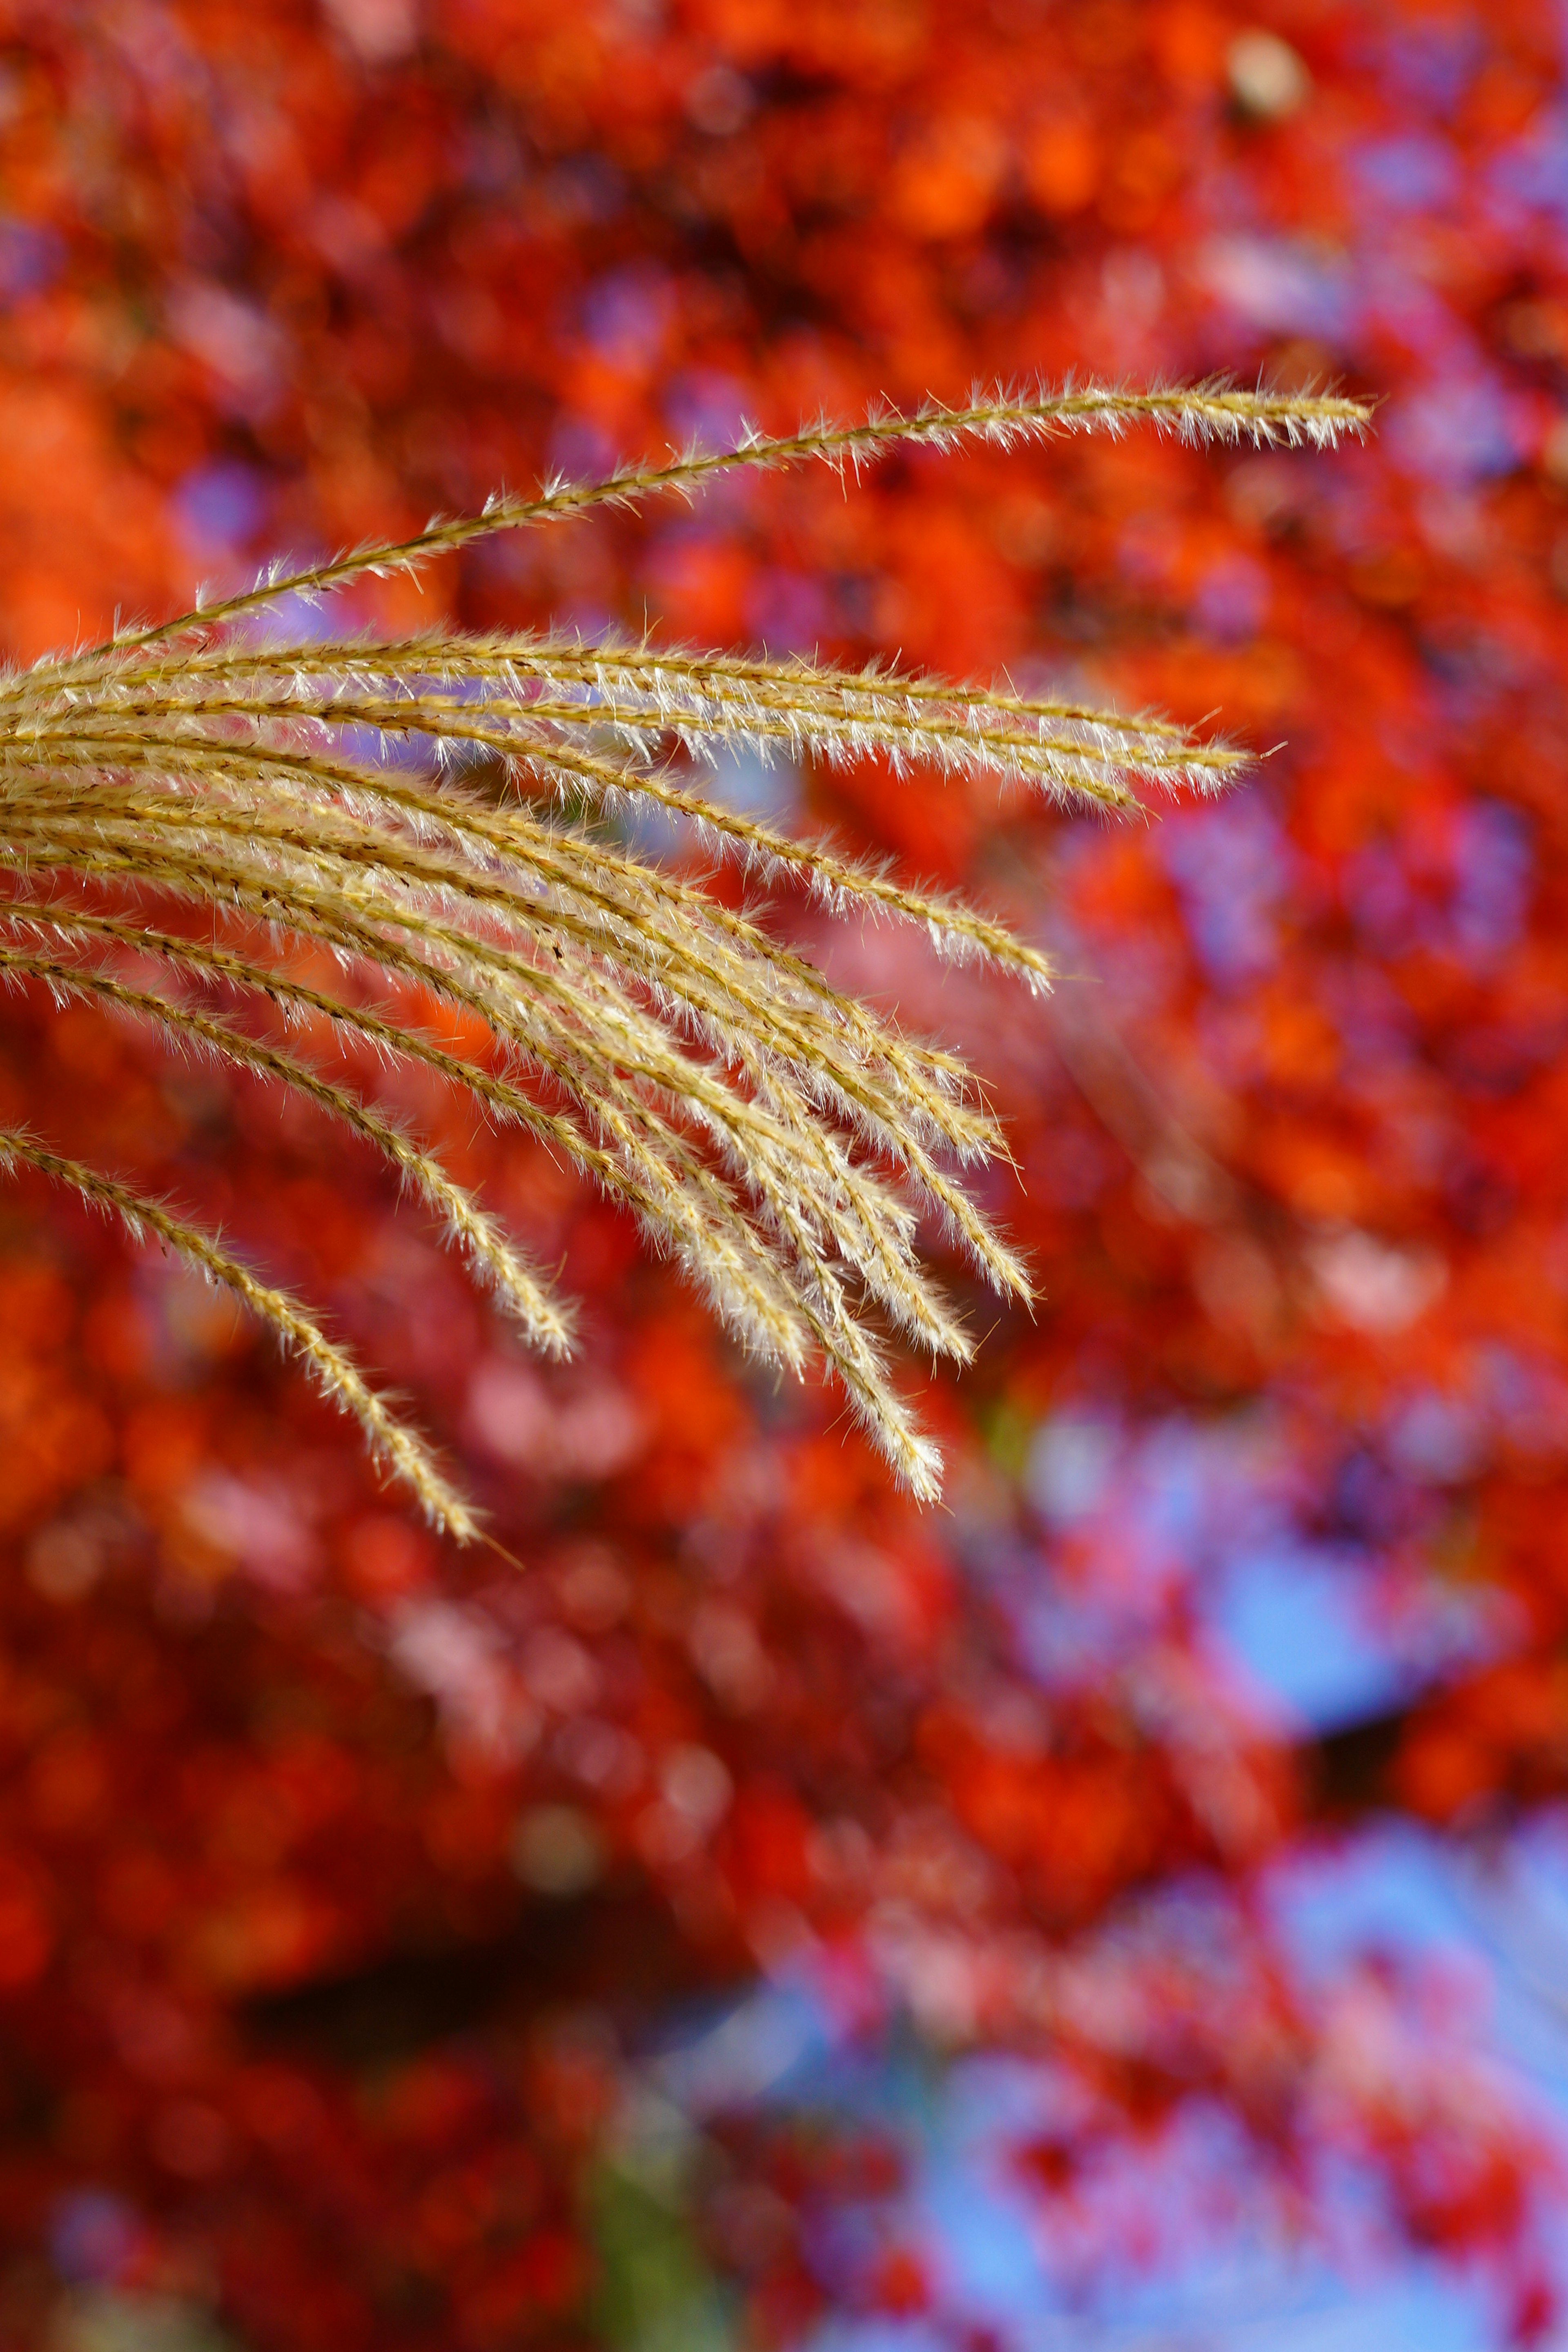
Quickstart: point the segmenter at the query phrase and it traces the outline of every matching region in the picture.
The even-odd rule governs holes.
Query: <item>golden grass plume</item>
[[[397,1121],[330,1075],[240,1026],[247,1001],[325,1018],[332,1034],[427,1066],[496,1118],[527,1129],[627,1209],[751,1351],[796,1373],[825,1363],[902,1483],[924,1500],[939,1492],[941,1460],[890,1380],[872,1319],[961,1362],[972,1346],[919,1255],[919,1218],[931,1213],[1000,1294],[1028,1297],[1027,1272],[963,1187],[963,1171],[1005,1148],[960,1061],[907,1036],[694,878],[637,855],[597,818],[642,802],[685,815],[711,852],[739,859],[763,886],[801,886],[831,907],[917,924],[940,956],[995,964],[1038,990],[1051,980],[1046,958],[963,903],[736,812],[699,786],[721,750],[935,770],[1026,788],[1063,803],[1131,811],[1149,788],[1215,790],[1242,772],[1245,753],[1160,719],[925,677],[545,634],[290,636],[279,608],[508,530],[700,488],[726,471],[819,461],[854,471],[898,444],[1002,443],[1143,424],[1186,437],[1323,446],[1366,428],[1368,408],[1339,395],[1067,386],[764,437],[488,504],[482,513],[300,570],[271,566],[254,589],[0,678],[0,977],[113,1008],[304,1097],[367,1141],[427,1204],[529,1345],[560,1356],[572,1346],[572,1313],[489,1215]],[[264,1319],[358,1425],[375,1459],[458,1541],[482,1531],[432,1454],[305,1310],[169,1208],[16,1130],[0,1136],[0,1166],[27,1165],[184,1255]],[[454,1053],[422,1032],[416,1006],[430,995],[480,1019],[495,1047],[486,1063]],[[303,984],[293,951],[302,940],[327,950],[347,977],[378,976],[382,1010]],[[202,908],[206,937],[151,920],[157,900]],[[228,992],[236,1019],[188,1001],[191,984]]]

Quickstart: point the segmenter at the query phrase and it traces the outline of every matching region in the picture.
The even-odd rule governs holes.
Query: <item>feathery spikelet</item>
[[[837,913],[858,909],[922,926],[938,955],[994,963],[1043,990],[1051,970],[1040,952],[957,901],[732,811],[700,790],[701,772],[722,748],[842,764],[876,754],[898,775],[917,766],[1116,812],[1141,808],[1145,791],[1217,790],[1244,770],[1242,751],[1158,719],[922,677],[539,635],[259,639],[244,625],[284,595],[310,597],[457,549],[485,534],[700,488],[729,470],[820,461],[856,471],[900,442],[943,447],[1147,425],[1186,437],[1324,446],[1366,429],[1369,409],[1340,396],[1285,396],[1210,384],[1186,390],[1043,389],[770,438],[748,430],[731,448],[490,502],[481,514],[294,572],[274,565],[254,589],[0,680],[0,978],[118,1011],[304,1097],[375,1149],[428,1206],[531,1345],[559,1356],[571,1348],[571,1314],[479,1203],[398,1123],[313,1065],[180,996],[196,980],[432,1069],[499,1118],[525,1127],[629,1209],[750,1349],[797,1373],[824,1360],[900,1479],[922,1499],[939,1492],[941,1461],[891,1383],[868,1311],[934,1353],[966,1360],[971,1345],[918,1255],[919,1215],[931,1213],[1000,1293],[1028,1297],[1027,1271],[966,1193],[955,1171],[1005,1150],[962,1063],[905,1035],[689,877],[638,858],[588,822],[550,814],[553,797],[601,813],[648,802],[690,821],[701,841],[771,884],[799,884]],[[29,1166],[185,1255],[266,1320],[361,1428],[374,1457],[460,1542],[480,1530],[426,1450],[302,1309],[166,1207],[16,1131],[0,1137],[0,1167]],[[498,1048],[493,1067],[425,1037],[408,999],[425,993],[479,1016]],[[374,972],[389,1000],[375,1011],[306,985],[289,967],[291,942],[324,945],[344,973]],[[209,940],[147,924],[147,894],[205,909]],[[164,992],[142,986],[130,967],[153,964]],[[479,789],[479,761],[508,790]]]
[[[137,1242],[149,1231],[214,1281],[229,1289],[299,1355],[321,1390],[355,1419],[374,1458],[411,1490],[431,1518],[462,1541],[472,1541],[481,1530],[461,1496],[445,1479],[422,1439],[394,1414],[344,1352],[329,1340],[312,1318],[289,1296],[258,1280],[215,1239],[132,1188],[46,1149],[23,1129],[0,1132],[0,1169],[10,1170],[19,1163],[64,1184],[90,1204],[119,1217]]]

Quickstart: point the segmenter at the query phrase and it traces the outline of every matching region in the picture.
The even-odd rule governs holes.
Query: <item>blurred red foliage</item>
[[[1071,677],[1284,746],[1244,801],[1112,835],[879,772],[800,780],[841,832],[1005,907],[1077,972],[1048,1013],[880,935],[800,935],[917,1027],[962,1036],[1005,1108],[1026,1184],[1007,1203],[1047,1304],[990,1332],[975,1372],[929,1402],[956,1464],[949,1512],[908,1509],[825,1399],[754,1382],[626,1225],[524,1142],[467,1130],[416,1076],[384,1082],[587,1304],[581,1360],[563,1372],[521,1360],[373,1166],[311,1118],[97,1016],[13,995],[0,1038],[0,1115],[180,1196],[333,1312],[456,1453],[525,1576],[444,1553],[376,1492],[348,1433],[226,1305],[27,1182],[0,1198],[0,2345],[38,2344],[65,2280],[210,2303],[253,2352],[464,2352],[604,2335],[603,2181],[652,2021],[700,1993],[814,1969],[853,2042],[903,2016],[940,2049],[1019,2048],[1065,2061],[1077,2090],[1017,2168],[1092,2267],[1087,2174],[1205,2100],[1234,2118],[1295,2228],[1311,2224],[1334,2161],[1369,2165],[1407,2236],[1495,2273],[1521,2340],[1552,2324],[1539,2232],[1560,2159],[1425,1994],[1373,1956],[1323,1980],[1300,1971],[1258,1889],[1278,1860],[1380,1806],[1470,1838],[1563,1791],[1568,1752],[1561,1497],[1568,1431],[1563,755],[1568,583],[1568,220],[1561,25],[1534,0],[1475,8],[1277,0],[1268,27],[1206,1],[896,0],[5,0],[0,9],[0,638],[18,660],[290,551],[401,531],[555,466],[584,471],[684,438],[1030,373],[1338,374],[1387,402],[1373,446],[1332,459],[1082,444],[1016,458],[904,457],[845,494],[828,477],[740,483],[685,511],[512,537],[363,597],[366,618],[654,625],[662,635]],[[905,2315],[941,2305],[941,2271],[892,2228],[818,2245],[811,2213],[886,2206],[900,2173],[874,2147],[714,2102],[696,2230],[763,2343],[795,2336],[826,2305]],[[1376,1720],[1321,1738],[1256,1706],[1204,1633],[1204,1591],[1238,1517],[1335,1549],[1410,1675]],[[1159,1446],[1195,1447],[1207,1500],[1171,1506]]]

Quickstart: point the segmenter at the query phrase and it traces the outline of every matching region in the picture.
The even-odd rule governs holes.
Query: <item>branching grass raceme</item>
[[[919,1255],[919,1219],[931,1213],[999,1294],[1027,1298],[1027,1270],[965,1190],[965,1171],[1005,1147],[961,1061],[909,1037],[692,877],[635,854],[599,818],[645,803],[685,816],[713,856],[738,861],[762,887],[808,891],[832,909],[914,924],[940,957],[994,964],[1039,991],[1052,979],[1047,959],[986,915],[879,866],[737,813],[700,783],[721,750],[980,778],[1119,814],[1152,791],[1216,791],[1244,772],[1246,753],[1161,719],[920,676],[544,634],[428,633],[395,641],[279,632],[280,604],[425,562],[487,534],[700,489],[728,471],[821,461],[853,472],[898,444],[1004,443],[1146,425],[1186,437],[1329,446],[1369,422],[1353,400],[1201,388],[1134,394],[1089,386],[974,399],[684,456],[587,486],[564,483],[299,571],[274,565],[253,589],[0,679],[0,977],[151,1023],[168,1038],[297,1093],[366,1142],[425,1202],[527,1345],[559,1357],[573,1346],[571,1305],[415,1135],[339,1077],[247,1027],[259,1003],[426,1068],[545,1144],[632,1214],[749,1350],[792,1373],[826,1366],[905,1486],[925,1500],[938,1494],[941,1461],[890,1378],[878,1325],[962,1363],[973,1345]],[[191,1260],[264,1320],[359,1427],[375,1459],[458,1540],[483,1532],[425,1441],[395,1414],[303,1305],[258,1278],[215,1236],[135,1189],[18,1129],[0,1135],[0,1163],[31,1168]],[[420,1024],[432,998],[479,1018],[494,1045],[484,1062],[447,1049]],[[340,998],[300,977],[300,943],[328,951],[346,982]],[[188,937],[174,916],[180,902],[204,919]]]

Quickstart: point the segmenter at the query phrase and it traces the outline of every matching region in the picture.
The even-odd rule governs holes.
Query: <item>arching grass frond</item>
[[[260,1281],[214,1237],[131,1186],[47,1149],[24,1129],[0,1130],[0,1168],[27,1167],[66,1187],[87,1203],[115,1215],[137,1242],[150,1233],[242,1302],[301,1360],[324,1394],[355,1420],[373,1456],[416,1497],[431,1521],[464,1543],[477,1538],[481,1530],[463,1498],[446,1478],[421,1436],[397,1418],[350,1358],[289,1295]]]
[[[973,1194],[966,1171],[1006,1157],[1005,1141],[963,1062],[858,999],[699,874],[637,854],[615,824],[640,806],[659,807],[712,857],[735,860],[763,889],[800,886],[827,908],[918,925],[940,957],[991,963],[1042,991],[1053,977],[1042,950],[954,897],[728,804],[716,769],[727,754],[839,766],[858,761],[1120,814],[1174,790],[1213,792],[1244,772],[1244,751],[1154,715],[894,671],[536,633],[287,638],[252,625],[285,594],[313,597],[508,530],[700,488],[729,471],[822,461],[852,472],[899,444],[942,447],[1146,425],[1187,437],[1325,446],[1367,426],[1367,407],[1337,396],[1285,396],[1213,385],[1140,393],[1070,385],[768,436],[489,505],[480,514],[298,570],[274,566],[253,589],[0,680],[0,976],[103,1007],[302,1097],[367,1142],[427,1206],[529,1345],[558,1356],[571,1346],[571,1313],[494,1219],[394,1117],[341,1077],[230,1016],[248,1004],[384,1064],[418,1064],[496,1120],[520,1127],[630,1213],[749,1349],[795,1375],[822,1361],[905,1485],[933,1497],[941,1464],[891,1378],[876,1323],[962,1363],[973,1343],[923,1262],[922,1220],[934,1223],[1002,1295],[1028,1298],[1029,1273]],[[154,1200],[17,1131],[0,1139],[0,1165],[30,1165],[200,1264],[267,1320],[362,1428],[374,1454],[461,1541],[478,1524],[424,1448],[300,1307]],[[427,1033],[437,1004],[481,1024],[489,1050],[459,1054]],[[318,984],[323,950],[342,986]]]
[[[1070,382],[1060,388],[979,388],[960,407],[930,402],[910,415],[885,405],[851,425],[822,421],[788,436],[767,436],[749,427],[731,447],[712,453],[691,447],[661,464],[623,467],[601,481],[584,484],[555,479],[531,499],[498,495],[476,516],[433,522],[403,542],[364,546],[325,563],[290,572],[276,567],[253,589],[148,629],[126,633],[118,642],[133,646],[166,639],[192,627],[228,622],[287,593],[322,593],[368,573],[384,573],[462,547],[496,531],[564,520],[605,505],[627,507],[671,492],[687,498],[734,470],[783,469],[815,461],[857,472],[901,445],[950,451],[971,440],[1004,446],[1095,430],[1119,436],[1140,425],[1187,440],[1325,448],[1367,431],[1373,413],[1368,404],[1335,394],[1246,391],[1224,383],[1139,390]]]

